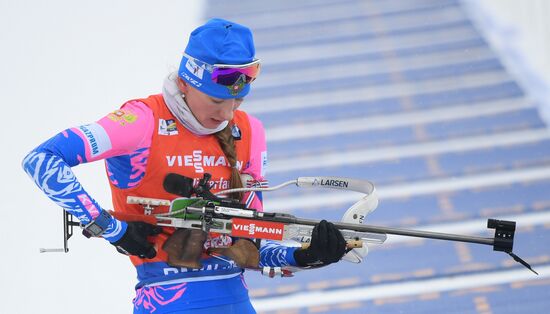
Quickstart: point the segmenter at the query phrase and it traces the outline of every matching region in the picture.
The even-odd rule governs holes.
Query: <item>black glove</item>
[[[313,228],[310,246],[306,249],[299,249],[294,252],[294,257],[298,265],[303,267],[310,266],[324,266],[339,261],[346,252],[346,242],[341,233],[332,223],[322,220]]]
[[[147,241],[147,237],[160,234],[163,228],[142,222],[127,222],[127,229],[124,235],[117,241],[112,243],[120,253],[127,255],[133,255],[138,256],[141,258],[146,258],[151,259],[155,257],[157,253],[154,248],[153,244]]]

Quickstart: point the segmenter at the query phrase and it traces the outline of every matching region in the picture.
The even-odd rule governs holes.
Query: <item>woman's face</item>
[[[217,127],[222,123],[232,119],[234,111],[239,107],[243,100],[243,98],[231,99],[224,99],[214,98],[192,87],[180,78],[177,81],[179,89],[185,94],[185,101],[195,117],[203,127],[212,129]]]

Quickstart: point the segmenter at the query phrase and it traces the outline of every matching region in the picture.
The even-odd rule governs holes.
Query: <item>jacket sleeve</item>
[[[260,249],[260,267],[268,266],[271,267],[298,266],[294,258],[294,252],[300,248],[293,246],[282,245],[280,242],[267,240],[261,242]]]
[[[57,134],[34,149],[23,159],[22,165],[25,171],[42,191],[55,203],[73,215],[83,224],[87,224],[98,216],[102,208],[92,196],[86,191],[77,178],[71,168],[81,164],[120,155],[139,149],[146,137],[152,135],[152,130],[148,130],[142,123],[147,121],[147,113],[141,106],[129,105],[122,109],[114,111],[97,122],[68,129]],[[113,218],[103,237],[112,242],[117,241],[125,232],[126,224]],[[141,128],[141,132],[134,131]],[[126,141],[119,141],[122,137]]]
[[[261,122],[257,118],[248,115],[252,132],[250,162],[243,173],[250,175],[253,179],[246,183],[246,187],[268,187],[268,181],[265,179],[267,167],[267,155],[265,131]],[[260,267],[268,266],[271,267],[296,266],[294,258],[294,252],[298,247],[288,246],[280,242],[266,240],[261,242],[260,247]],[[248,208],[253,208],[260,211],[263,211],[263,198],[261,192],[250,192],[245,195],[246,204]]]
[[[265,132],[263,125],[258,119],[248,114],[251,131],[251,137],[250,160],[243,172],[245,174],[247,174],[252,178],[246,182],[243,182],[243,186],[248,187],[268,187],[268,182],[265,178],[265,174],[267,165],[267,154]],[[244,201],[248,208],[253,208],[257,210],[263,210],[263,203],[262,192],[249,192],[244,195]]]

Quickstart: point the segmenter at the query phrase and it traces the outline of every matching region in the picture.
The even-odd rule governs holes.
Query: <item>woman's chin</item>
[[[213,119],[209,119],[203,123],[200,123],[205,127],[210,129],[214,129],[219,127],[225,121],[221,121]]]

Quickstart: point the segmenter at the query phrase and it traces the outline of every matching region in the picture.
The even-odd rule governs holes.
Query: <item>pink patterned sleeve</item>
[[[248,174],[253,178],[252,182],[247,182],[246,186],[249,187],[253,186],[256,187],[267,187],[268,185],[265,179],[267,162],[267,151],[265,133],[263,125],[257,118],[249,115],[249,121],[251,129],[250,163],[243,173]],[[261,192],[253,192],[245,194],[245,199],[247,207],[254,208],[260,211],[263,210],[263,201]]]
[[[154,119],[151,111],[144,103],[133,101],[96,122],[68,129],[57,134],[37,147],[27,155],[23,161],[23,168],[43,192],[51,199],[78,219],[81,223],[86,224],[98,217],[102,208],[94,198],[86,191],[72,171],[71,167],[101,159],[106,159],[108,165],[110,159],[120,158],[128,163],[119,162],[120,166],[117,174],[111,174],[114,167],[109,169],[109,180],[120,187],[129,187],[139,181],[143,172],[137,178],[131,177],[145,166],[146,158],[141,158],[139,163],[133,161],[135,155],[146,156],[149,149],[154,127]],[[124,234],[127,224],[113,218],[102,237],[112,242],[117,241]]]
[[[110,113],[95,123],[90,124],[72,129],[82,140],[85,144],[85,152],[86,162],[89,162],[116,156],[130,154],[141,148],[149,148],[151,144],[151,140],[154,127],[154,118],[151,109],[143,103],[138,101],[130,101],[121,108]]]

